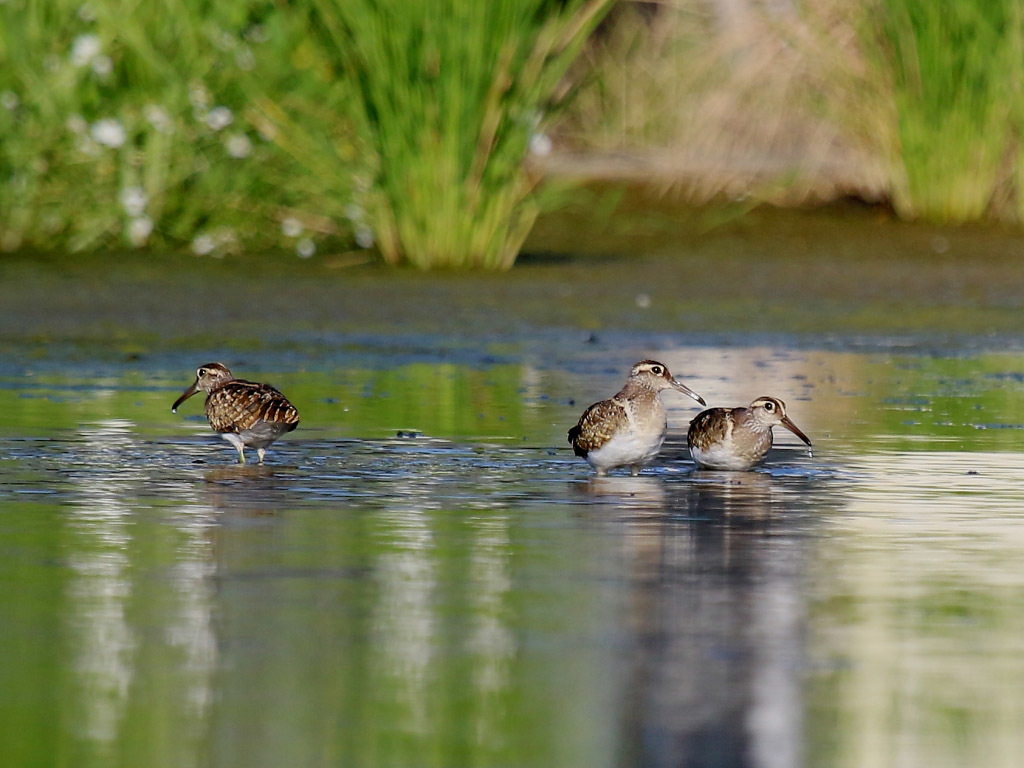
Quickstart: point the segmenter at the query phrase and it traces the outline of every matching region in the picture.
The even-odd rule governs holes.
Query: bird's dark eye
[[[663,372],[663,368],[660,366],[653,366],[651,369],[652,373],[656,375],[661,375]]]
[[[205,368],[199,368],[197,372],[197,376],[201,378],[201,377],[205,376],[207,372]]]
[[[769,401],[765,403],[764,407],[766,411],[770,412],[774,410],[775,408],[775,404]]]

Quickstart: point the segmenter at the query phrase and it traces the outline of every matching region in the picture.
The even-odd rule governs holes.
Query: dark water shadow
[[[738,472],[685,471],[666,476],[593,478],[578,488],[605,523],[614,519],[629,570],[628,614],[623,619],[628,637],[620,764],[626,766],[798,766],[804,714],[801,690],[804,678],[806,563],[812,556],[819,516],[834,512],[841,504],[841,484],[835,473],[798,462],[772,466],[772,471]]]

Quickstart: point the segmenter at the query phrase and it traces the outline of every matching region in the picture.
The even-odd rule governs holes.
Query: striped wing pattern
[[[628,428],[629,423],[626,411],[622,404],[613,399],[609,399],[591,405],[582,415],[577,425],[568,431],[568,440],[572,445],[575,455],[585,458],[590,451],[602,448],[616,433]]]
[[[293,430],[299,423],[298,411],[281,392],[272,386],[238,379],[234,379],[210,393],[206,398],[205,411],[212,428],[219,433],[239,433],[252,429],[261,423],[278,426],[274,431],[282,434]]]
[[[730,431],[730,427],[734,417],[731,409],[721,408],[712,408],[701,412],[692,420],[687,433],[688,445],[704,450],[713,445],[724,441]]]

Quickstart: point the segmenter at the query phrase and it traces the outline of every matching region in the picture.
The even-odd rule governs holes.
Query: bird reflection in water
[[[645,511],[660,513],[665,510],[667,495],[663,480],[655,476],[594,476],[588,479],[586,483],[573,483],[573,489],[595,502],[602,510],[628,514]]]
[[[612,507],[617,513],[603,517],[620,538],[620,553],[630,574],[630,591],[622,620],[631,652],[627,662],[621,763],[654,766],[701,765],[797,765],[801,740],[801,665],[804,633],[802,605],[806,516],[799,490],[802,478],[778,478],[763,472],[694,472],[685,475],[596,478],[581,488],[602,512]]]
[[[197,487],[201,504],[219,516],[227,515],[239,519],[267,518],[277,516],[283,511],[301,505],[301,490],[288,485],[295,478],[287,471],[282,471],[280,467],[256,464],[226,464],[211,468],[203,473],[203,483]]]

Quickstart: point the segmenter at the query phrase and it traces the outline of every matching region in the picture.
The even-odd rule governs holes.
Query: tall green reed
[[[899,145],[892,147],[892,201],[900,216],[944,222],[963,222],[980,219],[990,210],[1009,174],[1007,166],[1020,168],[1020,158],[1008,153],[1013,141],[1011,119],[1022,116],[1022,13],[1018,0],[880,0],[872,17],[872,33],[881,44],[883,66],[890,75]]]
[[[608,0],[313,0],[328,52],[352,79],[359,98],[358,125],[372,163],[372,176],[360,202],[384,258],[392,264],[407,263],[420,267],[466,267],[505,269],[510,268],[540,209],[535,179],[525,165],[531,141],[542,146],[546,139],[542,133],[560,97],[564,75],[588,35],[611,4]],[[345,173],[343,165],[323,163],[318,170],[326,174]]]

